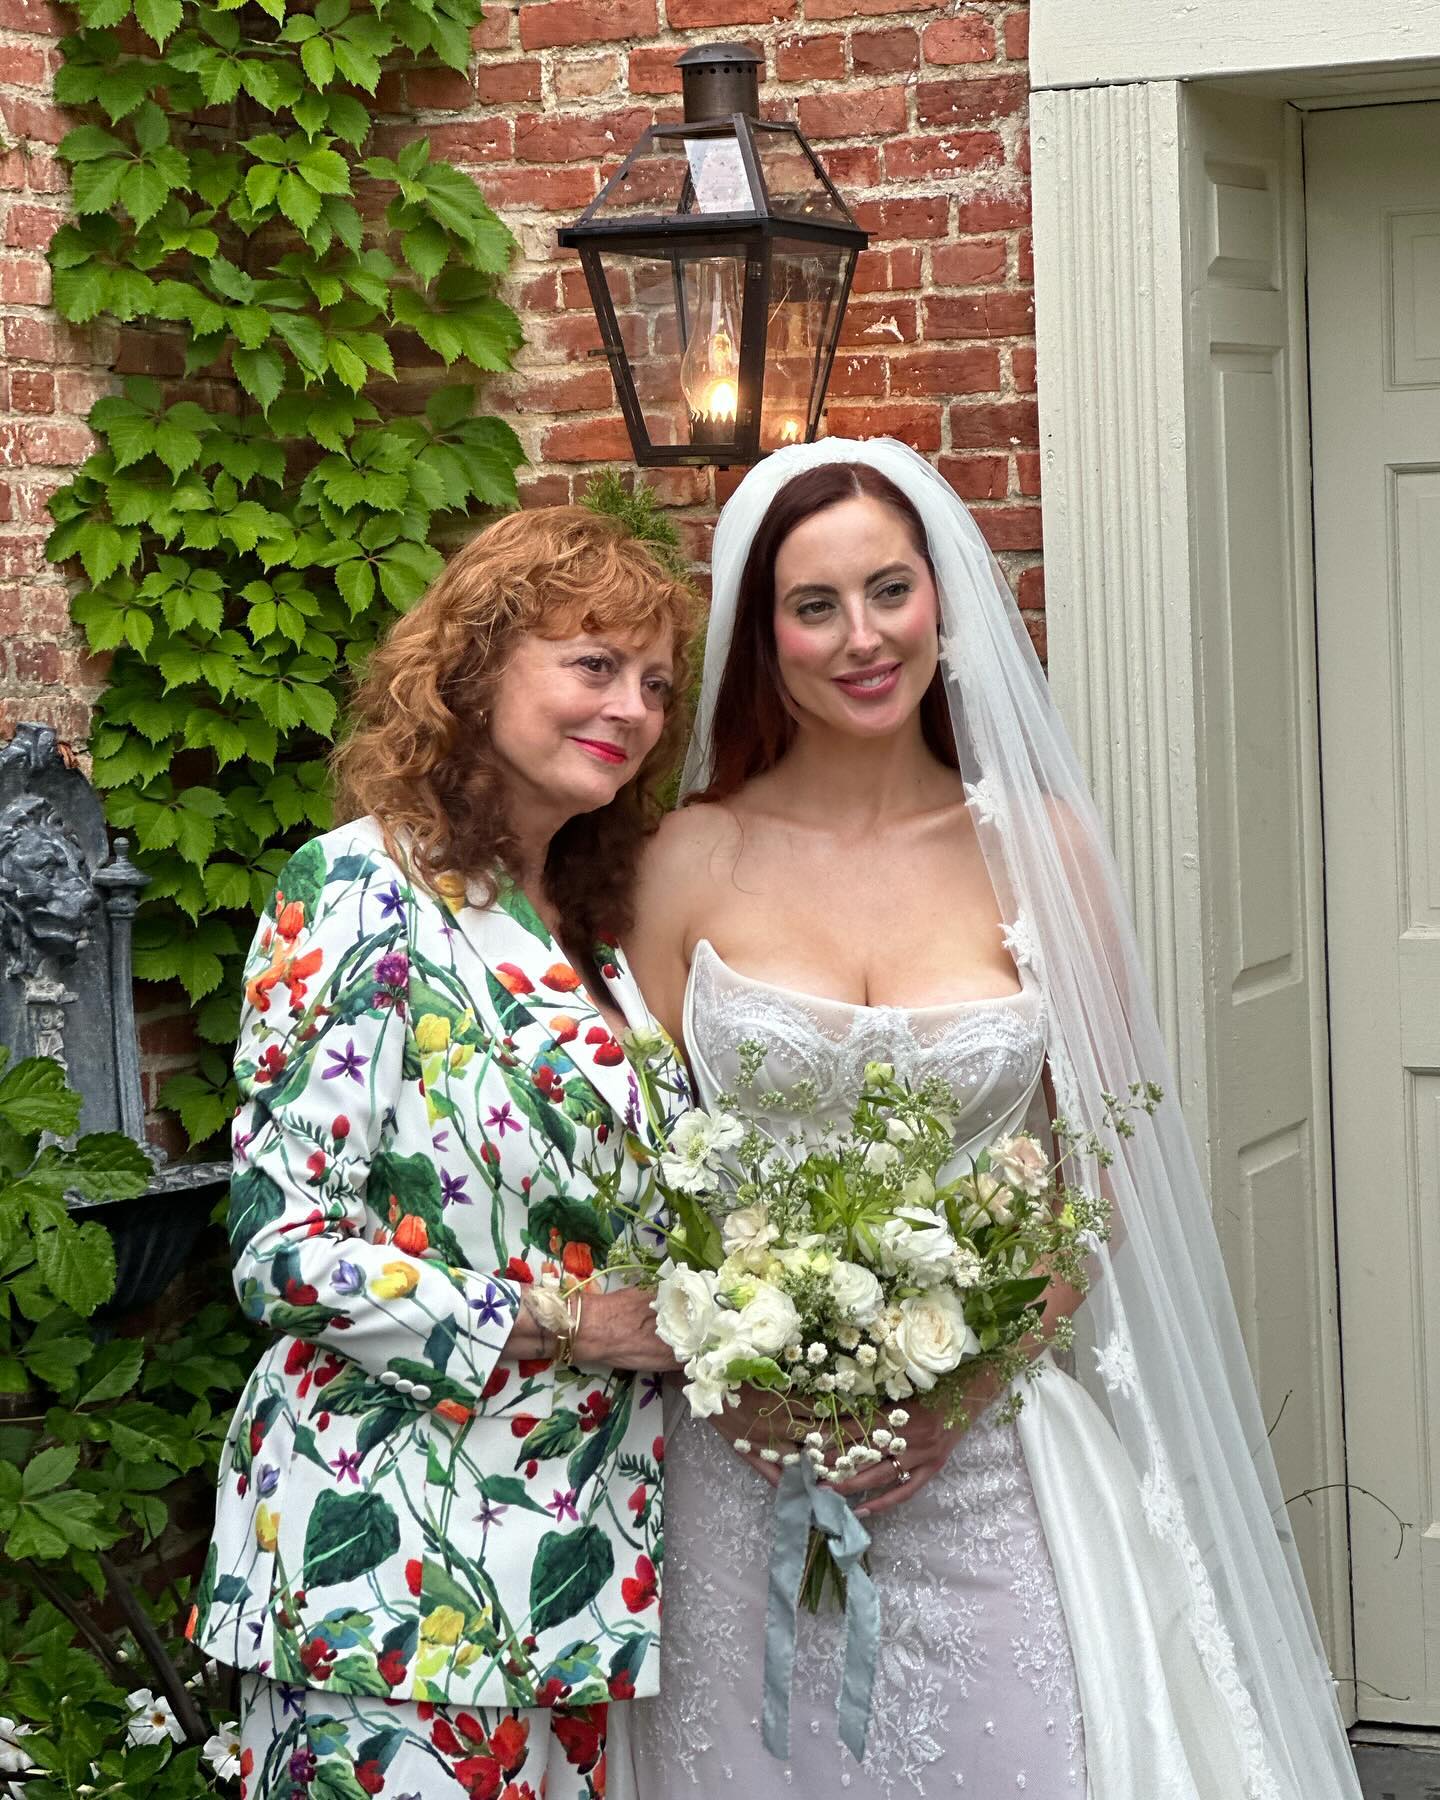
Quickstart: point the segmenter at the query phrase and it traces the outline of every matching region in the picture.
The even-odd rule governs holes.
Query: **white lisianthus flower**
[[[907,1202],[928,1208],[933,1208],[935,1197],[935,1187],[932,1178],[923,1170],[913,1172],[908,1178],[901,1189],[902,1199]]]
[[[894,1145],[903,1145],[914,1141],[917,1135],[915,1127],[907,1120],[897,1117],[891,1117],[887,1123],[886,1134],[888,1141]]]
[[[896,1333],[894,1351],[908,1380],[920,1391],[931,1389],[939,1376],[956,1369],[964,1358],[979,1351],[979,1340],[965,1320],[961,1299],[946,1287],[901,1301],[902,1321]]]
[[[131,1744],[138,1747],[160,1743],[168,1737],[177,1743],[184,1742],[184,1730],[175,1716],[168,1698],[154,1695],[150,1689],[142,1688],[129,1694],[126,1698],[131,1713],[127,1723],[127,1738]]]
[[[669,1146],[660,1159],[663,1177],[673,1186],[685,1192],[697,1195],[714,1193],[719,1187],[717,1165],[724,1152],[737,1146],[743,1139],[743,1127],[729,1114],[712,1115],[699,1108],[681,1115],[672,1128]]]
[[[1049,1168],[1047,1160],[1037,1140],[1027,1133],[1000,1138],[990,1145],[991,1165],[1005,1182],[1032,1198],[1037,1197],[1043,1192]]]
[[[713,1331],[718,1314],[716,1303],[716,1279],[713,1274],[678,1265],[663,1274],[653,1305],[657,1333],[683,1364],[705,1349]]]
[[[987,1173],[978,1173],[958,1179],[956,1184],[957,1192],[983,1219],[1002,1225],[1010,1223],[1013,1216],[1011,1197],[1007,1188],[993,1176]]]
[[[864,1154],[863,1160],[865,1168],[873,1173],[883,1174],[900,1162],[900,1152],[894,1143],[883,1140],[869,1145]]]
[[[769,1247],[779,1236],[778,1228],[770,1222],[767,1208],[759,1204],[736,1209],[727,1215],[720,1226],[727,1259],[733,1259],[748,1269],[759,1272],[770,1259]]]
[[[859,1326],[868,1325],[877,1315],[883,1303],[883,1290],[874,1273],[863,1265],[838,1259],[830,1272],[830,1283],[836,1306],[842,1314]]]
[[[886,1375],[883,1385],[888,1397],[895,1400],[909,1398],[915,1391],[911,1383],[902,1371],[894,1371]]]
[[[756,1282],[752,1293],[738,1315],[738,1329],[759,1354],[766,1356],[778,1355],[798,1334],[801,1327],[800,1315],[791,1298],[778,1288],[762,1282]]]
[[[846,1394],[868,1395],[875,1391],[874,1373],[857,1359],[842,1354],[836,1358],[835,1380],[837,1389]]]
[[[926,1207],[905,1203],[896,1208],[879,1232],[879,1253],[882,1266],[889,1272],[904,1272],[919,1285],[932,1285],[949,1278],[951,1259],[957,1249],[956,1241],[942,1217]]]
[[[881,1085],[894,1079],[895,1072],[893,1063],[878,1061],[871,1061],[865,1065],[863,1080],[868,1085]]]
[[[239,1725],[235,1721],[220,1724],[216,1733],[209,1738],[202,1749],[202,1756],[211,1766],[220,1779],[234,1779],[240,1775],[241,1742]]]

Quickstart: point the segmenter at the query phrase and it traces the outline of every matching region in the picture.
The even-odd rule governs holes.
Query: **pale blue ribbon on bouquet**
[[[846,1583],[846,1651],[838,1715],[840,1738],[858,1762],[864,1759],[880,1634],[880,1607],[874,1584],[860,1563],[871,1539],[843,1497],[818,1482],[808,1457],[785,1470],[776,1494],[774,1536],[769,1572],[764,1671],[763,1740],[769,1753],[783,1761],[790,1756],[790,1706],[798,1606],[812,1523],[823,1533]]]

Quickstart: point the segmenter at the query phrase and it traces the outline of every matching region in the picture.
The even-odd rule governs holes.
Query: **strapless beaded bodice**
[[[745,1114],[774,1135],[827,1130],[847,1123],[868,1062],[886,1061],[911,1084],[938,1076],[954,1094],[957,1147],[973,1149],[1001,1131],[1016,1129],[1035,1093],[1044,1061],[1043,997],[1027,976],[1014,994],[919,1008],[862,1005],[801,993],[738,973],[726,964],[706,939],[695,946],[685,998],[685,1040],[703,1104],[737,1086],[741,1045],[756,1040],[767,1052],[759,1086],[770,1089],[763,1112],[747,1094]]]

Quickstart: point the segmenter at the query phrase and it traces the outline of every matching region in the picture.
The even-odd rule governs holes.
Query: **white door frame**
[[[1269,98],[1283,122],[1286,151],[1275,180],[1292,323],[1286,352],[1284,567],[1272,603],[1285,609],[1297,660],[1295,699],[1302,761],[1314,762],[1313,631],[1303,280],[1304,229],[1299,109],[1440,93],[1440,0],[1212,0],[1183,8],[1165,0],[1031,0],[1031,59],[1037,327],[1048,631],[1052,685],[1096,788],[1131,896],[1186,1114],[1221,1211],[1234,1175],[1223,1138],[1232,1022],[1223,879],[1208,872],[1230,866],[1232,820],[1215,798],[1215,710],[1204,646],[1212,571],[1226,527],[1216,515],[1217,420],[1208,387],[1211,344],[1197,318],[1215,227],[1195,213],[1214,152],[1213,129],[1203,145],[1194,107],[1203,83]],[[1313,1146],[1314,1227],[1310,1336],[1320,1366],[1315,1465],[1327,1482],[1344,1478],[1328,1137]],[[1355,1718],[1344,1492],[1318,1495],[1322,1523],[1310,1570],[1312,1596],[1349,1716]],[[1295,943],[1323,1007],[1323,896],[1316,768],[1304,768],[1296,824],[1301,912]],[[1317,1121],[1328,1117],[1328,1049],[1318,1015],[1307,1047]],[[1247,1336],[1257,1322],[1236,1292]]]

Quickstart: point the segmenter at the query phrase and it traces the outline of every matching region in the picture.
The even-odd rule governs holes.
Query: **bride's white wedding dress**
[[[881,1645],[866,1758],[858,1765],[837,1740],[836,1704],[845,1645],[842,1616],[800,1614],[792,1708],[792,1759],[780,1764],[761,1745],[761,1685],[773,1492],[708,1422],[691,1421],[678,1391],[667,1396],[665,1630],[660,1697],[612,1708],[611,1793],[641,1800],[746,1794],[748,1800],[952,1795],[1042,1800],[1239,1800],[1248,1784],[1231,1717],[1196,1652],[1188,1598],[1153,1556],[1136,1481],[1099,1409],[1047,1359],[1015,1424],[985,1414],[960,1441],[943,1472],[907,1503],[871,1520],[870,1566],[882,1607]],[[798,993],[739,974],[703,940],[696,948],[685,1000],[685,1035],[702,1105],[737,1084],[739,1045],[754,1038],[767,1046],[766,1078],[782,1096],[802,1082],[819,1103],[802,1117],[808,1130],[846,1123],[868,1060],[890,1061],[910,1081],[940,1076],[956,1095],[957,1151],[968,1154],[1025,1123],[1039,1094],[1045,1047],[1042,993],[1028,977],[1014,995],[915,1009],[857,1006]],[[779,1137],[795,1130],[803,1115],[782,1107],[758,1120]]]

